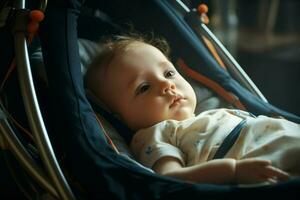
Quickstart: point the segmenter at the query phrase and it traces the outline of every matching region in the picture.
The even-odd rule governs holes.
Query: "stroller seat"
[[[94,52],[95,43],[81,39],[78,44],[78,33],[88,37],[90,29],[84,33],[80,33],[80,19],[77,19],[83,2],[76,0],[62,1],[58,0],[48,1],[44,20],[41,25],[39,36],[43,58],[41,60],[41,51],[36,51],[32,54],[31,61],[33,68],[46,83],[47,95],[51,103],[49,109],[42,112],[47,115],[44,121],[49,122],[49,143],[41,144],[34,136],[33,147],[35,142],[37,147],[30,150],[39,151],[37,159],[31,159],[44,171],[31,174],[26,170],[28,181],[39,194],[47,193],[62,199],[100,199],[104,197],[111,199],[179,199],[188,197],[221,199],[228,198],[238,199],[245,196],[254,197],[262,192],[267,196],[273,194],[283,197],[288,193],[296,195],[300,186],[300,180],[294,180],[270,186],[260,186],[248,188],[243,188],[233,185],[194,184],[167,177],[160,176],[141,166],[131,159],[126,148],[126,137],[122,142],[117,133],[128,131],[123,126],[113,121],[113,116],[89,96],[84,88],[82,74],[85,70],[83,66],[89,65],[89,53]],[[171,58],[185,75],[193,80],[195,89],[201,92],[202,96],[198,98],[201,104],[200,108],[233,107],[243,105],[245,109],[255,114],[262,114],[270,116],[277,115],[282,116],[299,123],[299,117],[275,107],[262,99],[247,88],[244,83],[234,79],[234,75],[222,67],[216,60],[207,47],[200,31],[206,29],[196,12],[192,10],[186,10],[181,1],[163,0],[144,0],[116,1],[86,1],[88,8],[101,8],[101,13],[98,9],[92,23],[99,21],[99,15],[106,24],[110,23],[115,28],[120,28],[128,21],[132,22],[137,30],[142,32],[153,31],[167,39],[173,51]],[[8,50],[5,57],[0,56],[1,66],[7,66],[14,55],[12,38],[13,34],[20,34],[14,29],[12,34],[10,25],[0,29],[0,41]],[[29,124],[27,128],[39,133],[30,115],[26,117],[24,113],[31,113],[29,108],[24,108],[14,114],[27,118],[22,124]],[[52,158],[52,163],[45,159],[42,145],[49,145],[57,155],[58,161]],[[1,122],[1,135],[5,136],[5,142],[9,134],[13,135],[13,131],[7,130],[5,124],[10,124],[16,131],[12,121],[3,118]],[[24,49],[23,45],[16,45],[16,59],[18,67],[18,71],[28,64],[26,59],[21,59],[19,49]],[[119,150],[128,156],[119,155],[110,144],[105,133],[106,131]],[[7,88],[3,91],[9,99],[16,99],[16,94]],[[108,34],[106,28],[97,31],[94,23],[89,28],[93,27],[96,33]],[[93,13],[94,9],[81,9],[88,14]],[[24,16],[18,8],[15,17]],[[65,169],[61,171],[52,169],[60,165]],[[95,111],[99,114],[102,124],[97,121]],[[24,149],[28,150],[27,140],[25,136]],[[113,17],[114,23],[103,13]],[[10,79],[16,85],[17,77]],[[1,74],[5,74],[6,68],[2,67]],[[23,91],[23,97],[26,101],[27,93]],[[48,137],[41,137],[41,141],[47,141]],[[87,27],[89,23],[83,22],[82,26]],[[229,65],[227,56],[225,65]],[[91,33],[93,41],[96,36]],[[5,5],[13,6],[9,2]],[[31,157],[36,154],[30,152]],[[37,176],[32,178],[28,174]],[[7,103],[14,105],[12,101]],[[198,112],[204,111],[199,108]],[[44,176],[40,179],[35,177]],[[13,106],[9,108],[15,110]]]

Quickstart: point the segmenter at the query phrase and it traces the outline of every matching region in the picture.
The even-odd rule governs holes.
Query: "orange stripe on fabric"
[[[206,86],[210,88],[223,98],[228,102],[238,108],[242,110],[246,110],[245,106],[240,102],[238,98],[223,88],[217,83],[195,71],[188,67],[185,63],[183,59],[179,58],[177,61],[178,66],[189,76],[205,85]]]
[[[215,48],[211,42],[212,41],[208,40],[205,36],[202,36],[203,39],[205,44],[206,44],[207,48],[209,49],[213,56],[222,68],[226,69],[226,67],[224,63],[218,54]]]
[[[98,122],[103,131],[103,132],[109,143],[116,152],[117,153],[119,154],[119,151],[113,142],[108,134],[107,134],[105,129],[103,125],[101,124],[103,123],[100,118],[97,114],[95,114],[96,118],[96,119]]]

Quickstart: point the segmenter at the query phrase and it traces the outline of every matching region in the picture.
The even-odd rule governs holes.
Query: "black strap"
[[[246,120],[244,119],[234,128],[224,140],[223,142],[218,149],[215,154],[213,158],[214,159],[218,159],[223,158],[235,142],[239,135],[242,129],[246,124]]]

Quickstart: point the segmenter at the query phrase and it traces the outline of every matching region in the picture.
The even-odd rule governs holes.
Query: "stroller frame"
[[[36,182],[44,190],[55,198],[68,199],[75,199],[75,196],[70,187],[59,165],[56,157],[52,148],[40,109],[34,86],[27,47],[26,34],[24,30],[19,30],[16,28],[14,32],[15,52],[16,65],[18,69],[18,77],[27,116],[37,148],[44,166],[43,168],[37,164],[20,141],[11,126],[9,121],[5,116],[5,110],[0,113],[1,117],[0,124],[0,147],[3,149],[8,149],[15,157],[21,166],[33,179],[28,182],[32,181]],[[180,0],[170,1],[176,7],[184,10],[186,17],[186,22],[191,26],[195,33],[203,35],[211,41],[224,60],[228,69],[238,82],[263,101],[267,102],[267,100],[239,65],[222,44],[213,34],[206,25],[198,20],[196,16],[196,13],[188,9]],[[16,16],[15,20],[20,22],[24,16],[21,11],[25,11],[25,0],[15,0],[15,4]],[[45,11],[47,3],[47,0],[40,0],[40,10]]]
[[[41,158],[46,169],[45,171],[39,167],[16,136],[6,119],[2,119],[0,128],[3,135],[3,140],[6,141],[13,153],[27,172],[46,190],[55,197],[58,197],[58,193],[63,199],[75,199],[68,184],[59,166],[51,145],[40,109],[35,90],[30,66],[26,35],[24,31],[15,31],[14,36],[16,55],[16,65],[18,68],[19,82],[27,115],[34,139],[36,141],[36,145],[40,153]],[[20,10],[25,9],[25,0],[15,1],[15,9]],[[47,0],[42,0],[39,8],[43,11],[46,10]],[[20,17],[23,17],[22,13],[16,17],[16,21],[21,21]]]

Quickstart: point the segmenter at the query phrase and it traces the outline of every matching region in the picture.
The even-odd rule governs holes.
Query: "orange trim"
[[[29,15],[31,20],[29,24],[27,24],[27,31],[29,34],[29,35],[27,39],[28,44],[31,44],[34,36],[38,31],[39,26],[39,22],[41,22],[44,18],[44,14],[42,11],[38,10],[32,10]],[[12,72],[16,67],[16,60],[14,57],[10,65],[0,86],[0,91],[1,93],[8,79]],[[8,113],[7,113],[9,118],[10,118],[15,125],[20,129],[33,141],[33,137],[31,133],[20,124]]]
[[[119,151],[113,142],[110,137],[105,130],[104,126],[102,124],[100,117],[96,114],[95,113],[96,119],[98,122],[103,131],[104,134],[109,143],[116,152],[117,153],[119,154],[120,153]]]
[[[7,73],[6,73],[4,78],[2,82],[0,87],[0,91],[2,91],[6,82],[8,79],[13,70],[17,67],[16,66],[15,58],[14,57],[7,71]]]
[[[241,103],[237,97],[231,93],[227,91],[217,83],[206,77],[202,75],[198,72],[193,71],[193,70],[186,65],[183,59],[179,58],[177,61],[178,66],[189,76],[196,80],[197,80],[206,86],[210,88],[223,98],[228,102],[238,108],[242,110],[246,110],[245,106]]]
[[[0,92],[2,92],[3,88],[4,88],[5,84],[13,71],[16,67],[16,61],[14,57],[9,67],[1,84],[0,88]],[[33,137],[32,134],[19,123],[7,112],[8,117],[9,117],[16,126],[22,131],[33,141]],[[1,98],[0,101],[2,102]]]
[[[7,116],[12,122],[13,123],[23,132],[33,141],[34,141],[33,137],[30,131],[29,131],[25,128],[16,120],[14,118],[9,112],[8,113],[4,107],[4,111],[6,115],[7,113]],[[1,103],[2,105],[2,101],[0,98]]]
[[[33,141],[34,141],[32,134],[20,124],[9,114],[8,115],[11,120],[12,120],[15,125],[25,133],[26,133],[27,136]]]
[[[207,15],[208,9],[207,5],[203,3],[201,4],[197,7],[197,10],[200,16],[200,21],[201,19],[202,23],[207,24],[209,23],[209,19]]]
[[[226,67],[224,63],[218,54],[215,48],[209,39],[208,39],[204,36],[202,36],[202,37],[204,41],[204,42],[211,53],[216,60],[222,68],[226,69]]]
[[[38,10],[32,10],[31,12],[30,10],[29,16],[31,20],[30,21],[27,25],[27,31],[29,34],[28,38],[27,40],[30,45],[32,41],[34,36],[36,35],[39,29],[39,22],[41,22],[44,18],[44,13],[42,11]]]
[[[28,35],[27,40],[28,44],[31,44],[34,36],[38,33],[39,28],[39,24],[44,18],[44,14],[42,11],[38,10],[33,10],[29,12],[30,21],[27,25],[27,29]],[[16,67],[15,57],[12,61],[8,70],[3,81],[2,82],[0,88],[0,90],[1,92],[8,78],[11,73]]]

